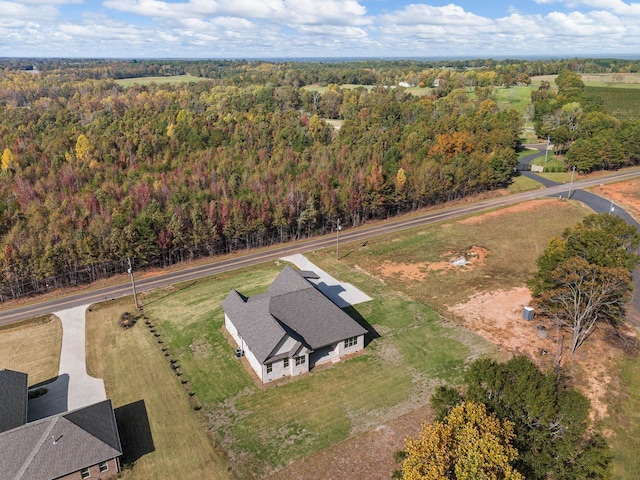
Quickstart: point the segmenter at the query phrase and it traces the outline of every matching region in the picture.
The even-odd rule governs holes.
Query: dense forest
[[[605,69],[635,71],[638,62],[566,60],[552,62],[464,61],[442,64],[410,61],[319,63],[224,61],[107,61],[21,60],[3,59],[0,77],[0,270],[0,301],[125,271],[127,257],[137,265],[165,265],[205,255],[276,243],[333,231],[339,219],[346,227],[507,185],[513,173],[523,118],[517,111],[498,109],[491,87],[527,83],[533,74]],[[535,113],[539,136],[556,135],[548,126],[556,110],[568,110],[563,88],[537,91]],[[207,79],[200,82],[119,86],[117,78],[188,73]],[[430,95],[414,96],[396,84],[404,82],[432,88]],[[613,118],[610,128],[638,130],[638,124],[622,124]],[[339,83],[370,84],[370,88],[340,89]],[[584,101],[585,111],[599,113],[596,101]],[[327,86],[323,93],[300,87],[313,83]],[[339,130],[329,125],[324,119],[342,119]],[[475,87],[472,95],[464,87]]]

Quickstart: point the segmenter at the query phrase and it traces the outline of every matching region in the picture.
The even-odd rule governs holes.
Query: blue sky
[[[471,0],[467,1],[345,0],[0,0],[0,56],[164,58],[383,57],[490,57],[622,55],[640,56],[640,4],[621,0]]]

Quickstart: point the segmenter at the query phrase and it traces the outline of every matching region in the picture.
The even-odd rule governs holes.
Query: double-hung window
[[[344,348],[347,348],[352,347],[357,345],[358,341],[358,337],[351,337],[353,338],[349,338],[344,341]]]

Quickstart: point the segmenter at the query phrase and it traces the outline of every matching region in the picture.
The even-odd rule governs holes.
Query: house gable
[[[3,467],[2,478],[10,478],[16,480],[50,480],[68,475],[94,465],[120,457],[122,453],[113,410],[110,399],[81,409],[45,418],[0,434],[0,463]]]
[[[222,303],[223,310],[237,331],[242,340],[251,351],[261,365],[269,356],[286,335],[285,329],[269,314],[269,295],[261,295],[248,298],[233,290]]]

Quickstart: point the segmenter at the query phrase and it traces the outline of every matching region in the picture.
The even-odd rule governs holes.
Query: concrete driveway
[[[343,308],[372,300],[368,295],[361,291],[351,284],[339,281],[321,269],[310,261],[302,254],[291,255],[280,259],[293,264],[301,270],[313,271],[321,278],[317,280],[310,279],[311,282],[315,283],[320,291],[329,298],[341,308]]]
[[[29,401],[28,417],[30,421],[90,405],[107,399],[103,380],[89,376],[86,371],[85,342],[85,317],[88,304],[53,313],[62,321],[62,344],[58,377],[55,381],[45,386],[47,394]]]

